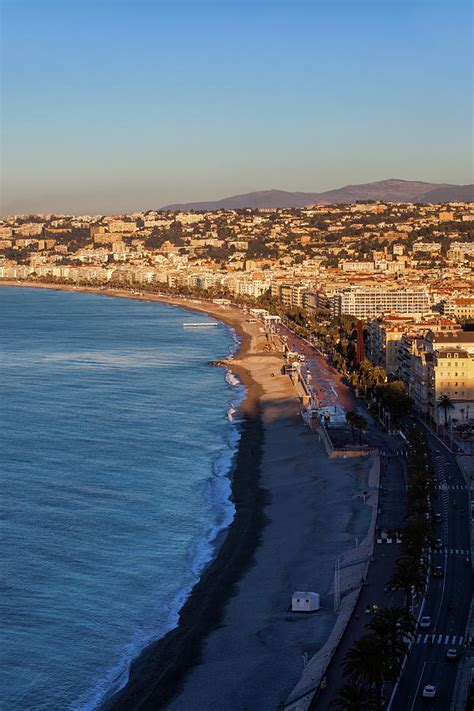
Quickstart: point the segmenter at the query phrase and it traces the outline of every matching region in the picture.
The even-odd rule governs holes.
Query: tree
[[[354,682],[347,682],[338,690],[336,698],[331,704],[331,708],[338,709],[342,711],[379,711],[380,707],[377,701],[377,698],[373,688],[365,684]]]
[[[368,626],[384,643],[390,651],[391,661],[390,660],[391,679],[395,680],[398,676],[403,658],[407,652],[408,646],[406,639],[415,632],[416,623],[412,615],[403,606],[394,606],[382,608],[374,615]]]
[[[387,373],[383,367],[376,365],[372,372],[372,379],[374,386],[380,385],[386,382],[387,377]]]
[[[355,429],[357,417],[357,413],[353,411],[348,411],[346,414],[346,422],[350,425],[352,433],[353,440],[355,441]]]
[[[359,444],[362,444],[362,433],[366,431],[368,422],[366,418],[362,415],[356,414],[354,421],[354,425],[355,427],[359,432]]]
[[[351,682],[369,684],[375,691],[377,703],[381,706],[382,687],[387,670],[387,656],[385,653],[385,645],[376,634],[367,634],[356,641],[351,649],[347,652],[344,662],[344,671]]]
[[[399,380],[391,381],[376,386],[375,391],[375,395],[377,399],[385,409],[389,411],[393,419],[394,424],[399,424],[401,420],[407,413],[410,409],[412,404],[412,400],[405,392],[405,386],[403,382]]]
[[[389,581],[389,587],[395,590],[402,590],[405,595],[405,606],[407,613],[409,613],[412,600],[412,590],[419,592],[423,591],[425,583],[425,571],[418,558],[413,557],[403,556],[398,559],[395,565],[393,573]]]
[[[437,407],[444,410],[445,428],[449,427],[448,426],[448,410],[454,409],[454,405],[450,397],[446,394],[441,394],[438,400]]]

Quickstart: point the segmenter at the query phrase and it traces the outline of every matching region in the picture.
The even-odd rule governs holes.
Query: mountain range
[[[362,200],[376,200],[392,202],[441,203],[456,201],[474,201],[474,185],[455,185],[444,183],[432,183],[420,181],[410,181],[392,178],[392,179],[357,185],[348,185],[344,187],[319,193],[314,192],[291,192],[280,190],[270,190],[247,193],[218,200],[165,205],[162,210],[199,210],[212,211],[221,209],[264,208],[288,208],[315,205],[350,203]]]

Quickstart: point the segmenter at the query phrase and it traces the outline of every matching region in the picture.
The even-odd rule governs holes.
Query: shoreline
[[[230,473],[235,514],[233,522],[219,534],[214,558],[208,563],[179,613],[179,625],[143,650],[130,666],[129,682],[100,705],[101,711],[153,710],[166,707],[173,711],[187,711],[191,706],[220,710],[227,694],[227,707],[239,706],[254,711],[283,703],[301,676],[300,658],[303,653],[312,657],[326,642],[338,618],[332,613],[332,585],[334,558],[353,547],[354,536],[365,535],[369,526],[367,506],[358,503],[354,493],[366,489],[366,464],[357,461],[329,460],[314,434],[302,426],[300,414],[301,404],[290,379],[279,375],[283,355],[270,352],[268,338],[236,307],[222,306],[209,301],[109,289],[29,282],[0,282],[0,285],[83,292],[175,305],[186,310],[205,313],[233,327],[242,341],[231,359],[221,362],[247,389],[242,406],[241,436]],[[302,627],[295,627],[286,610],[290,594],[301,586],[322,592],[322,610]],[[262,643],[262,626],[272,638],[272,650]],[[248,608],[256,590],[262,591],[256,609]],[[309,534],[312,540],[312,547],[301,546]],[[331,521],[327,521],[326,510],[332,509]],[[239,651],[248,648],[245,657]]]
[[[105,711],[125,711],[129,709],[160,709],[177,694],[189,669],[199,662],[201,649],[206,637],[219,624],[226,604],[245,569],[250,565],[264,526],[264,492],[259,486],[261,454],[264,436],[260,400],[263,393],[262,385],[254,381],[246,367],[233,361],[245,359],[250,350],[252,337],[242,325],[244,317],[236,307],[223,307],[216,304],[177,297],[165,297],[145,293],[135,294],[119,289],[103,289],[31,282],[20,283],[0,281],[0,285],[21,288],[42,288],[51,290],[90,293],[115,298],[129,298],[142,301],[163,303],[190,311],[207,313],[234,329],[239,337],[239,346],[223,366],[236,376],[245,389],[245,397],[238,407],[242,417],[240,425],[240,438],[228,476],[232,487],[231,500],[235,507],[235,515],[229,526],[221,531],[214,542],[215,549],[213,557],[206,565],[180,611],[177,626],[144,648],[130,665],[128,682],[122,688],[104,700],[99,708]]]

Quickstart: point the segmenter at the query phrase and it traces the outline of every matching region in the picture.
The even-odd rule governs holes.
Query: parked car
[[[435,515],[435,521],[439,523],[440,522],[442,522],[442,514],[438,512]]]

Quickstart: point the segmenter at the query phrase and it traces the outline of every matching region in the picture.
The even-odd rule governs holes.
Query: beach
[[[110,710],[169,708],[178,711],[188,709],[274,709],[286,699],[302,673],[304,659],[311,657],[325,642],[336,620],[331,592],[335,559],[354,546],[367,532],[372,511],[358,496],[367,487],[369,460],[328,460],[318,437],[303,425],[300,414],[301,404],[289,377],[281,375],[282,354],[270,349],[270,342],[257,323],[249,323],[248,316],[238,309],[210,302],[115,290],[77,288],[107,296],[134,298],[173,304],[195,311],[202,311],[233,326],[242,341],[238,352],[226,365],[246,387],[247,393],[241,408],[241,437],[232,472],[232,496],[236,510],[234,522],[221,536],[214,560],[209,564],[181,611],[178,627],[144,650],[132,666],[128,685],[105,705]],[[303,616],[288,612],[294,590],[310,590],[321,593],[321,612]],[[68,290],[72,287],[33,283],[29,286]]]

